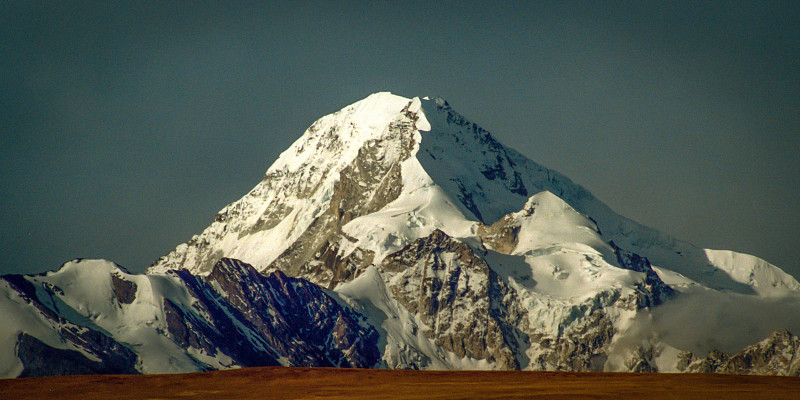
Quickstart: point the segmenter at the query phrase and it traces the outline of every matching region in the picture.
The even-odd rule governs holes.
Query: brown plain
[[[295,368],[267,367],[188,374],[162,375],[100,375],[10,379],[0,380],[0,399],[274,399],[577,399],[636,398],[651,399],[800,399],[800,378],[752,376],[691,374],[577,373],[557,372],[398,371],[319,368]]]

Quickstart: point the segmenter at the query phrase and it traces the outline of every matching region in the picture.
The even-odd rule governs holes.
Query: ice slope
[[[53,323],[42,317],[40,313],[33,307],[26,306],[25,301],[17,292],[11,289],[7,281],[0,280],[0,313],[3,321],[0,325],[0,377],[15,377],[23,372],[23,365],[16,355],[15,350],[19,335],[23,333],[31,334],[50,346],[59,349],[68,349],[78,351],[86,357],[94,359],[92,355],[82,349],[64,342],[56,332],[56,328]]]
[[[378,93],[319,120],[270,166],[263,180],[244,197],[222,209],[208,228],[154,263],[146,275],[133,275],[106,261],[75,261],[48,275],[19,278],[34,285],[49,308],[69,316],[70,329],[91,328],[137,350],[141,372],[179,372],[235,366],[234,356],[218,349],[242,350],[222,339],[230,334],[270,357],[276,349],[296,349],[280,326],[294,324],[291,311],[277,319],[283,298],[302,286],[304,295],[318,298],[322,292],[307,284],[296,284],[280,272],[263,279],[246,262],[263,272],[277,269],[334,290],[327,293],[367,316],[363,334],[375,326],[379,350],[382,366],[392,368],[463,369],[507,368],[646,371],[682,371],[692,365],[717,361],[701,358],[712,349],[733,353],[782,329],[800,329],[800,285],[792,276],[756,257],[725,251],[701,249],[619,216],[582,187],[499,143],[487,132],[457,113],[443,99],[405,98],[388,93]],[[47,317],[8,285],[14,280],[0,280],[0,311],[11,323],[0,328],[0,373],[12,376],[23,367],[8,348],[24,331],[56,349],[73,349],[91,359],[99,356],[58,335],[60,321]],[[325,361],[325,349],[306,343],[296,359]],[[322,312],[308,312],[311,326],[331,325]],[[320,308],[335,309],[329,301],[319,298]],[[335,335],[345,349],[350,338]],[[275,300],[264,310],[265,296]],[[135,287],[135,294],[125,294],[125,287]]]
[[[480,243],[475,236],[477,222],[466,217],[459,203],[446,194],[442,188],[434,182],[422,167],[416,158],[412,157],[402,163],[402,191],[398,198],[379,211],[354,219],[342,227],[343,232],[356,241],[342,241],[341,246],[343,254],[347,255],[357,248],[366,249],[375,252],[374,263],[378,263],[387,255],[395,252],[417,239],[427,236],[437,228],[451,236],[475,243]]]

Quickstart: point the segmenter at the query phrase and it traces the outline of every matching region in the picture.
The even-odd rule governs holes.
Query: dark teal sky
[[[252,189],[275,158],[316,119],[380,90],[407,96],[442,96],[457,110],[533,160],[568,175],[621,214],[702,247],[736,250],[760,256],[799,277],[800,273],[800,8],[793,2],[561,2],[554,6],[507,2],[468,7],[459,2],[347,4],[339,2],[287,2],[283,5],[202,3],[9,1],[0,3],[0,173],[2,273],[45,271],[75,257],[109,258],[136,272],[207,226],[217,211]]]

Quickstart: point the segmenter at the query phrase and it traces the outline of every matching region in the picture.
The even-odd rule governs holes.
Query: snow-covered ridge
[[[224,255],[244,260],[263,269],[297,240],[319,216],[328,209],[342,170],[352,165],[357,157],[366,147],[386,141],[387,137],[396,134],[392,124],[407,121],[419,112],[419,103],[387,93],[377,93],[338,112],[319,119],[269,168],[263,181],[244,197],[221,210],[210,227],[152,265],[150,271],[162,271],[180,267],[207,274],[215,260]],[[396,145],[383,144],[380,158],[387,164],[395,163],[409,150]],[[426,122],[422,119],[411,122],[416,125],[409,128],[425,127]],[[402,138],[394,137],[390,140],[400,142]]]
[[[346,165],[351,163],[358,153],[358,149],[367,141],[379,139],[385,134],[390,123],[394,121],[400,112],[405,108],[412,113],[419,112],[419,100],[413,102],[408,99],[385,92],[373,94],[333,114],[323,117],[312,124],[301,138],[284,151],[267,171],[267,176],[278,171],[293,172],[301,168],[310,169],[324,165],[333,165],[332,172],[336,172]],[[332,127],[336,127],[335,135],[328,134]]]
[[[221,256],[242,259],[262,272],[277,271],[306,279],[338,293],[340,301],[366,313],[379,332],[383,363],[397,368],[497,368],[627,370],[680,370],[677,359],[685,350],[702,355],[714,348],[732,352],[759,341],[775,330],[800,330],[800,325],[775,319],[754,324],[745,332],[734,332],[733,323],[721,324],[702,311],[702,303],[725,310],[725,320],[740,324],[760,318],[759,308],[800,321],[800,285],[793,277],[758,258],[731,252],[702,249],[622,217],[569,178],[532,161],[505,145],[438,98],[407,98],[380,92],[317,121],[270,167],[261,183],[241,199],[225,207],[206,230],[153,264],[151,273],[182,267],[200,275],[207,274]],[[471,342],[457,332],[469,327],[491,336],[490,344]],[[495,315],[484,325],[475,325],[468,308]],[[691,333],[675,334],[670,327],[687,324],[697,327]],[[725,332],[725,339],[715,343],[714,332]],[[741,311],[729,304],[742,304]]]
[[[184,270],[154,275],[129,274],[112,262],[101,260],[76,260],[65,264],[57,271],[35,276],[7,275],[0,277],[0,308],[4,322],[0,327],[0,378],[28,376],[99,373],[171,373],[270,365],[372,367],[379,363],[380,353],[376,345],[378,334],[372,326],[364,325],[359,314],[341,306],[320,288],[306,281],[288,277],[278,271],[266,277],[239,260],[221,259],[208,277],[196,277]]]
[[[356,247],[374,252],[378,263],[385,255],[439,228],[451,235],[469,241],[478,222],[490,224],[510,213],[521,210],[530,196],[547,190],[581,214],[589,216],[603,239],[647,257],[654,266],[675,272],[698,284],[741,292],[796,291],[800,286],[795,279],[772,266],[752,257],[721,257],[638,224],[616,214],[587,191],[557,172],[544,168],[498,142],[487,132],[456,112],[442,99],[416,98],[410,99],[388,93],[377,93],[317,121],[268,169],[265,179],[246,196],[221,210],[209,228],[155,263],[150,270],[159,271],[181,267],[205,274],[220,256],[237,257],[265,270],[295,243],[330,206],[330,200],[343,171],[353,164],[369,143],[385,142],[379,162],[385,165],[401,164],[402,191],[394,201],[366,215],[356,215],[342,227],[342,232],[354,240],[341,240],[336,251],[347,257]],[[392,138],[402,120],[410,124],[413,140],[410,156],[397,148],[400,142]]]

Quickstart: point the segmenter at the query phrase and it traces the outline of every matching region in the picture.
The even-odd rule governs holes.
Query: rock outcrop
[[[739,374],[772,375],[800,376],[800,338],[787,331],[776,331],[771,336],[760,342],[750,346],[733,355],[726,354],[718,350],[711,351],[704,358],[698,358],[689,352],[683,353],[678,369],[685,372]]]
[[[433,339],[436,344],[458,356],[485,360],[502,369],[519,369],[514,349],[518,347],[513,337],[504,332],[504,322],[496,312],[495,300],[502,297],[500,292],[503,288],[499,278],[469,246],[454,240],[438,229],[429,236],[418,240],[386,258],[380,266],[385,273],[386,284],[396,300],[424,323],[423,328],[425,335]]]

